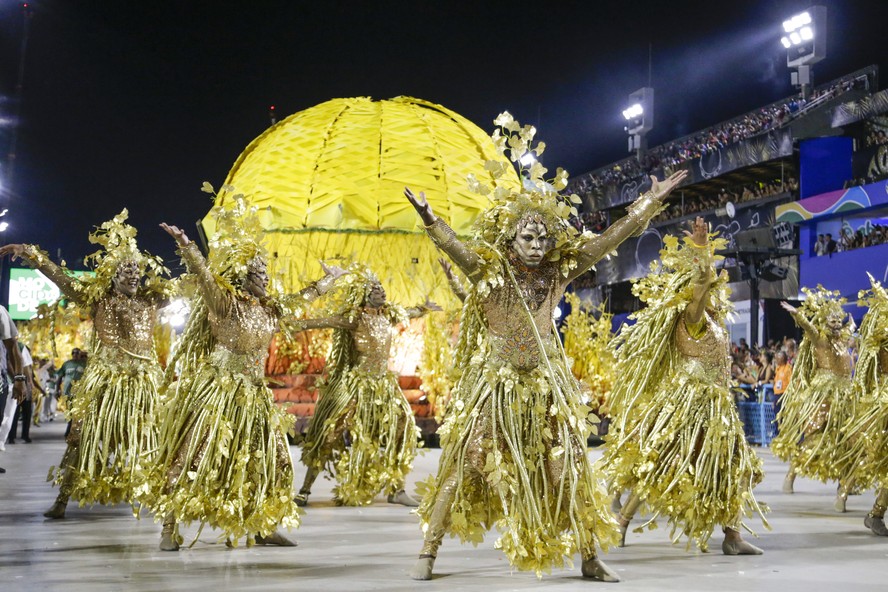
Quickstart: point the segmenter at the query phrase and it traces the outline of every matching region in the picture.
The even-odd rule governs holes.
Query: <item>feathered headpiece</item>
[[[128,215],[127,209],[123,209],[120,214],[100,225],[89,237],[90,242],[101,246],[102,248],[84,258],[84,262],[93,268],[95,275],[80,278],[79,288],[83,294],[86,302],[91,304],[106,296],[121,263],[135,262],[139,267],[141,273],[145,278],[143,285],[145,290],[161,294],[165,296],[169,295],[170,285],[162,276],[169,276],[169,270],[163,265],[163,261],[158,257],[139,251],[136,240],[137,230],[126,222]]]

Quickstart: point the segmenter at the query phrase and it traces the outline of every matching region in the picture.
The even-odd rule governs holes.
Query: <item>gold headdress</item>
[[[145,278],[143,290],[169,296],[170,284],[162,276],[169,275],[169,271],[163,264],[162,260],[158,257],[139,251],[136,240],[137,230],[126,222],[128,215],[127,209],[123,209],[120,214],[100,225],[89,237],[91,243],[101,245],[101,249],[85,257],[83,261],[94,269],[95,276],[85,276],[80,279],[79,288],[87,304],[92,304],[106,296],[120,265],[124,263],[135,262],[139,267],[141,273]]]
[[[827,332],[827,321],[832,317],[844,318],[847,316],[843,308],[847,301],[838,291],[828,290],[819,284],[814,290],[803,286],[802,290],[806,296],[799,308],[799,312],[803,315],[822,333]],[[843,330],[844,338],[850,337],[850,328],[846,322]]]
[[[210,213],[215,221],[216,230],[209,242],[208,266],[217,278],[222,286],[234,293],[240,292],[251,265],[258,256],[267,263],[268,254],[263,244],[264,231],[259,217],[258,208],[249,204],[248,200],[241,194],[233,195],[231,207],[214,206]],[[201,191],[215,195],[215,192],[210,184],[205,182]],[[234,191],[229,186],[228,191]]]
[[[690,237],[685,237],[681,240],[676,236],[668,235],[663,238],[664,247],[659,254],[659,259],[652,262],[650,266],[652,273],[634,282],[632,289],[632,293],[651,308],[664,305],[673,306],[690,302],[694,289],[693,280],[701,273],[707,273],[713,262],[724,260],[723,256],[715,255],[716,251],[726,247],[727,241],[711,233],[708,247],[701,247],[695,244]],[[730,310],[728,279],[726,274],[718,274],[710,292],[710,301],[717,315],[726,315]]]
[[[505,247],[515,236],[519,222],[530,219],[543,223],[551,237],[555,239],[553,255],[579,233],[569,221],[571,216],[578,216],[574,205],[582,202],[576,194],[565,198],[558,192],[567,186],[568,173],[558,167],[555,177],[547,180],[543,177],[548,171],[537,159],[544,151],[545,145],[542,141],[530,148],[537,129],[529,125],[522,126],[507,112],[503,112],[493,122],[498,128],[491,136],[499,154],[508,156],[509,160],[518,168],[524,186],[519,190],[502,186],[492,188],[480,182],[471,174],[468,179],[471,190],[490,199],[492,206],[481,214],[475,222],[473,238],[498,247]],[[485,167],[495,179],[500,179],[507,173],[509,164],[499,161],[486,161]]]

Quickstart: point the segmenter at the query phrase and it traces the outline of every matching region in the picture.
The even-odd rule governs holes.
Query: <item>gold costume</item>
[[[411,408],[399,386],[397,374],[388,370],[393,325],[424,314],[421,308],[406,310],[388,303],[376,310],[362,306],[364,296],[353,295],[346,301],[351,301],[340,314],[322,319],[299,321],[294,324],[299,328],[334,327],[333,345],[329,361],[329,374],[319,386],[319,399],[302,447],[302,461],[310,471],[300,494],[307,497],[314,479],[325,469],[335,478],[334,496],[337,503],[349,506],[369,505],[381,490],[391,496],[403,490],[406,477],[412,467],[420,434]],[[365,296],[372,275],[358,266],[352,266],[342,282],[345,291],[356,291]]]
[[[66,298],[91,312],[94,326],[89,360],[82,377],[73,387],[69,416],[72,422],[66,450],[58,467],[51,468],[49,477],[61,488],[56,503],[63,508],[69,497],[79,500],[79,505],[134,503],[136,489],[144,482],[145,474],[157,445],[156,409],[162,373],[154,351],[153,334],[159,308],[165,304],[171,291],[169,283],[160,276],[165,270],[156,259],[141,255],[135,246],[135,229],[124,223],[128,215],[125,211],[100,227],[89,239],[107,248],[107,253],[98,252],[89,257],[98,263],[95,277],[76,280],[35,246],[25,245],[23,258],[50,278],[59,288]],[[121,263],[136,262],[143,273],[148,264],[148,280],[131,296],[113,289],[111,280]]]
[[[519,193],[495,188],[492,207],[477,218],[473,244],[463,243],[439,217],[427,229],[430,237],[472,283],[463,309],[454,365],[459,375],[444,425],[440,429],[442,452],[437,476],[419,485],[424,497],[418,510],[425,539],[418,566],[427,558],[433,559],[445,534],[477,544],[493,526],[502,533],[496,544],[516,569],[535,571],[538,575],[569,563],[578,552],[585,562],[596,558],[596,544],[606,548],[618,540],[617,525],[608,510],[606,494],[587,458],[587,439],[593,427],[578,382],[571,373],[553,322],[553,312],[571,281],[588,270],[626,238],[641,231],[661,207],[660,196],[648,193],[630,207],[629,215],[613,224],[600,236],[576,232],[568,223],[571,207],[555,193],[566,184],[566,173],[559,169],[556,179],[546,185],[540,177],[546,170],[536,165],[527,170],[525,190]],[[514,250],[519,227],[531,225],[546,232],[553,246],[534,267],[525,265]],[[494,140],[500,148],[512,147],[512,160],[516,162],[534,134],[532,126],[519,127],[508,114],[501,115]],[[430,573],[415,573],[415,579],[428,579]]]
[[[294,527],[299,525],[298,509],[292,499],[293,468],[285,435],[292,419],[274,404],[272,392],[265,384],[264,370],[268,349],[282,313],[282,305],[270,298],[261,300],[247,294],[226,290],[209,268],[193,242],[180,249],[189,271],[197,280],[201,294],[182,339],[181,376],[169,401],[162,428],[157,463],[142,499],[156,515],[177,522],[199,521],[223,531],[233,544],[246,535],[249,545],[254,535],[270,535],[279,525]],[[312,286],[295,299],[306,301],[310,290],[321,293]]]
[[[851,458],[851,441],[842,429],[855,415],[856,398],[851,383],[852,363],[849,351],[850,330],[846,327],[832,331],[826,326],[829,321],[841,324],[843,299],[838,299],[836,294],[818,286],[817,290],[802,289],[809,295],[799,310],[793,312],[793,318],[805,333],[795,362],[791,380],[783,397],[782,407],[777,417],[780,433],[771,443],[771,450],[778,458],[791,463],[792,470],[797,474],[822,481],[837,480],[846,485],[850,485],[856,471],[855,463]]]
[[[871,516],[883,518],[888,504],[888,294],[879,282],[870,277],[872,285],[871,291],[861,293],[859,304],[869,306],[859,331],[859,355],[855,369],[853,386],[859,405],[858,414],[841,429],[852,443],[848,456],[853,468],[854,487],[861,489],[866,488],[875,483],[879,489]]]
[[[754,498],[753,489],[763,479],[762,462],[747,444],[730,387],[730,342],[724,319],[730,307],[726,291],[695,281],[696,273],[707,273],[712,255],[709,246],[700,247],[687,238],[688,245],[679,249],[676,237],[667,237],[661,256],[663,269],[634,284],[633,291],[648,306],[634,315],[638,323],[625,328],[616,340],[618,363],[615,374],[626,379],[616,381],[612,396],[613,423],[607,437],[607,449],[602,462],[614,492],[631,491],[630,499],[621,513],[628,522],[640,502],[647,505],[655,517],[664,516],[670,525],[673,543],[684,536],[705,551],[714,528],[721,525],[739,532],[742,515],[763,514],[765,510]],[[688,312],[698,298],[697,306],[704,306],[701,318],[695,321]],[[713,241],[711,249],[722,247],[724,241]],[[724,280],[713,280],[715,286]]]

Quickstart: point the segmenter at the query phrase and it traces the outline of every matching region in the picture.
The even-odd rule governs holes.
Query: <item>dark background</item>
[[[627,2],[401,2],[129,1],[46,0],[35,2],[26,63],[16,176],[9,207],[7,241],[37,242],[55,255],[59,249],[71,265],[94,248],[86,241],[91,228],[128,206],[143,247],[173,259],[171,242],[156,225],[165,220],[190,229],[211,205],[199,188],[204,179],[218,186],[243,148],[269,125],[268,107],[275,104],[279,119],[335,97],[409,95],[444,104],[489,131],[497,113],[507,109],[522,122],[535,124],[548,147],[543,164],[580,174],[626,155],[622,116],[629,93],[647,84],[649,44],[652,48],[652,83],[656,91],[656,126],[650,137],[652,146],[740,114],[793,93],[780,40],[782,21],[811,3],[787,0],[730,3],[717,1]],[[813,69],[817,84],[876,62],[887,75],[885,31],[888,1],[823,1],[829,12],[828,58]],[[0,134],[3,162],[7,153],[22,32],[21,2],[0,0]]]

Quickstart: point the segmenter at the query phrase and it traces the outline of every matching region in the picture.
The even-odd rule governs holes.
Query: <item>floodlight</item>
[[[644,109],[640,103],[637,103],[632,105],[626,109],[621,112],[626,120],[631,120],[636,118],[640,116],[644,113]]]
[[[807,41],[813,39],[814,35],[812,28],[808,26],[804,26],[798,31],[802,39]]]
[[[826,43],[827,15],[825,6],[812,6],[807,10],[791,17],[783,22],[783,30],[784,34],[780,39],[782,45],[787,51],[787,65],[791,68],[796,68],[817,63],[826,57]]]
[[[781,42],[785,48],[789,49],[790,48],[792,44],[789,38],[785,36],[781,38]]]
[[[2,221],[4,222],[0,222],[0,232],[2,232],[6,231],[9,225],[8,222]]]
[[[788,20],[783,22],[783,27],[785,32],[788,33],[794,30],[794,25],[792,20]]]
[[[794,17],[799,26],[811,24],[812,18],[809,12],[806,11]]]
[[[798,45],[800,44],[802,40],[800,35],[796,32],[792,32],[790,35],[790,40],[792,41],[793,45]]]

